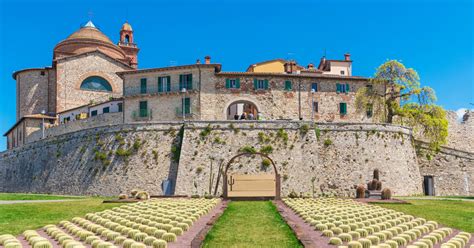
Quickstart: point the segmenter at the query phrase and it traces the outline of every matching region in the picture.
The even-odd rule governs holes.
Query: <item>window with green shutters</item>
[[[148,116],[148,112],[147,101],[140,101],[139,104],[139,116],[142,117],[146,117]]]
[[[171,90],[171,80],[170,76],[163,76],[158,78],[158,92],[170,92]]]
[[[285,90],[290,91],[292,90],[292,82],[288,80],[286,81],[285,82]]]
[[[347,84],[343,84],[337,83],[336,86],[336,92],[339,93],[348,93],[350,91],[350,87],[348,83]]]
[[[140,81],[140,93],[142,94],[146,94],[147,92],[147,80],[146,78],[142,78]]]
[[[189,90],[193,89],[192,82],[192,74],[183,74],[179,76],[179,88],[180,90],[184,88],[188,90]]]
[[[229,89],[233,88],[235,89],[240,88],[240,80],[239,78],[231,79],[227,78],[229,79],[226,79],[226,88]]]
[[[339,110],[341,115],[346,115],[347,113],[347,104],[345,103],[340,103]]]
[[[255,77],[254,82],[254,89],[257,90],[265,90],[269,88],[268,80],[267,79],[261,80],[263,79],[256,79]]]
[[[183,106],[184,112],[186,114],[190,114],[191,112],[191,101],[189,97],[187,97],[183,99],[183,104],[182,102]]]

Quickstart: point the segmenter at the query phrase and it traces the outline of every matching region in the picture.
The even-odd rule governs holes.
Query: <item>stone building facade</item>
[[[163,121],[187,119],[192,120],[227,120],[234,119],[234,115],[241,116],[243,112],[252,113],[254,119],[277,120],[312,120],[320,122],[372,122],[371,116],[366,112],[361,113],[356,111],[355,102],[355,96],[358,88],[370,86],[368,78],[348,76],[348,69],[341,75],[325,73],[316,69],[304,68],[288,60],[284,65],[278,64],[262,68],[272,70],[271,72],[264,72],[258,67],[264,65],[255,65],[250,68],[259,72],[248,71],[244,72],[222,72],[220,64],[211,64],[209,56],[204,64],[197,63],[190,65],[117,72],[123,80],[124,88],[124,118],[127,123],[139,121]],[[237,105],[241,105],[253,110],[246,112],[243,107],[232,108]],[[280,66],[285,71],[275,72]],[[234,114],[231,109],[239,109]],[[349,59],[344,63],[351,65]]]

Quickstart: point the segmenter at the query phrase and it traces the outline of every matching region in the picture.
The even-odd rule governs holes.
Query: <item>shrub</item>
[[[293,189],[288,195],[289,198],[298,198],[298,195]]]
[[[271,165],[271,161],[269,159],[265,158],[266,159],[262,159],[262,167],[266,169],[267,168]]]
[[[142,200],[146,200],[150,199],[150,196],[148,192],[144,191],[141,191],[136,194],[136,199]]]
[[[285,142],[289,141],[288,140],[288,133],[282,128],[280,128],[277,132],[277,137],[281,139]]]
[[[331,237],[329,241],[329,244],[334,245],[342,245],[342,240],[340,238],[336,237]]]
[[[327,147],[328,147],[333,144],[332,140],[328,138],[329,139],[325,139],[324,142],[324,146]]]
[[[365,198],[365,187],[363,185],[359,185],[358,187],[357,185],[356,192],[356,198]]]
[[[211,124],[207,125],[205,129],[202,130],[199,134],[201,138],[205,138],[207,136],[211,133],[212,129],[210,125]]]
[[[330,230],[323,230],[322,232],[322,236],[329,237],[333,237],[334,235],[332,231]]]
[[[130,194],[133,198],[134,197],[136,196],[138,192],[139,192],[141,191],[137,189],[133,189]]]
[[[309,126],[308,124],[305,124],[301,125],[299,130],[301,135],[303,135],[303,136],[307,134],[309,130]]]
[[[167,243],[166,241],[161,239],[159,239],[155,240],[152,244],[153,248],[165,248],[167,247]]]
[[[131,155],[133,153],[130,150],[121,148],[118,148],[115,153],[117,154],[115,155],[127,157]]]
[[[352,241],[348,243],[348,248],[363,248],[363,247],[360,242],[356,241]]]
[[[103,152],[97,151],[96,150],[94,158],[95,160],[99,160],[103,161],[107,159],[107,154]]]
[[[176,241],[177,238],[175,234],[173,233],[168,233],[170,232],[163,234],[162,239],[168,242],[172,242]]]
[[[341,235],[340,233],[338,237],[344,242],[348,242],[352,241],[352,236],[350,234],[346,233],[342,233]]]
[[[198,166],[196,169],[196,173],[199,174],[203,171],[203,167],[202,166]]]
[[[239,149],[240,152],[249,153],[253,154],[257,152],[255,148],[252,146],[247,146],[249,145],[245,146],[244,146]]]
[[[259,132],[258,134],[258,138],[260,143],[266,143],[270,141],[270,138],[263,132]]]
[[[382,199],[385,200],[391,199],[391,190],[388,188],[386,188],[382,190]]]
[[[266,145],[268,146],[263,146],[260,150],[261,153],[265,154],[269,154],[273,152],[273,147],[270,145]]]
[[[121,199],[128,199],[128,196],[125,194],[119,194],[118,198]]]

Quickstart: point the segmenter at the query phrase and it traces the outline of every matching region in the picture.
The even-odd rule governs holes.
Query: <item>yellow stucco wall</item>
[[[254,72],[284,72],[284,62],[282,61],[272,61],[270,62],[258,65],[253,68],[254,70]]]

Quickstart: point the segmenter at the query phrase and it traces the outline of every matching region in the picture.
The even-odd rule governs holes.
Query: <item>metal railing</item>
[[[175,93],[179,93],[183,90],[179,86],[179,84],[171,84],[169,89],[166,84],[162,87],[158,87],[157,83],[152,84],[154,85],[146,85],[148,86],[143,88],[139,86],[135,87],[125,87],[124,90],[124,96],[132,96],[150,94],[156,94]],[[191,86],[189,84],[185,86],[187,91],[193,90],[196,89],[197,82],[192,82]],[[186,87],[186,86],[190,86],[191,87]]]
[[[132,112],[132,116],[133,120],[137,121],[141,121],[152,120],[152,109],[141,109]]]

